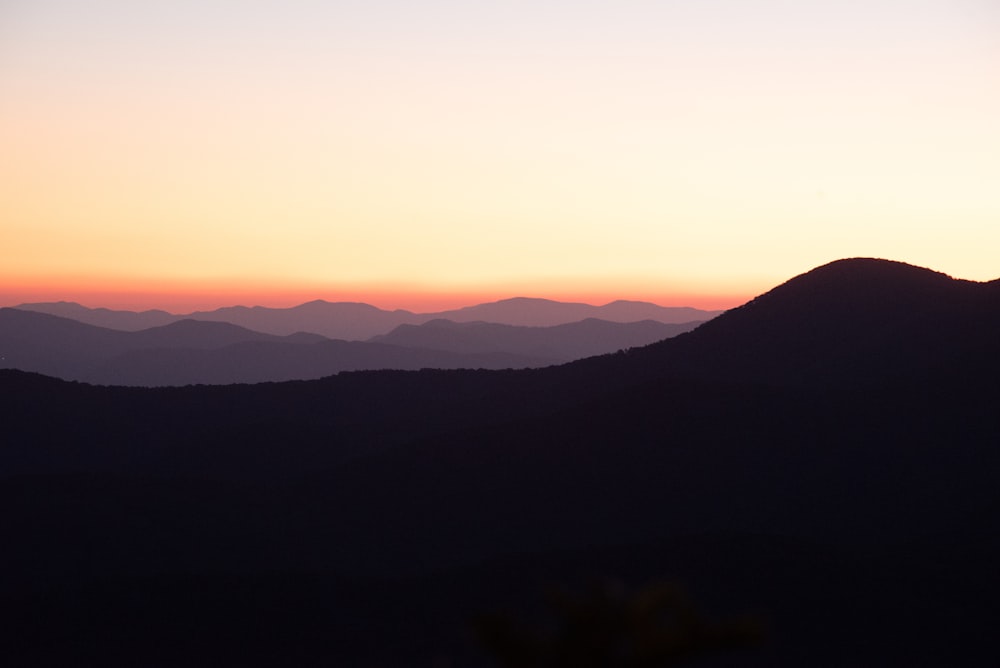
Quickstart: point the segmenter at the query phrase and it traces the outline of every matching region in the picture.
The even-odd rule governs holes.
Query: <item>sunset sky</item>
[[[523,295],[603,303],[617,297],[716,308],[733,306],[802,271],[841,257],[872,256],[905,261],[977,281],[1000,278],[1000,3],[995,0],[708,0],[702,1],[426,0],[6,0],[0,3],[0,305],[68,299],[95,306],[189,310],[241,303],[281,306],[318,298],[424,310]]]

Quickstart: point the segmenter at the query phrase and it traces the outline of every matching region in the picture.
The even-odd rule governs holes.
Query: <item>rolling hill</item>
[[[731,382],[748,382],[773,384],[858,386],[892,381],[929,382],[933,377],[952,375],[981,378],[998,350],[996,333],[1000,327],[1000,281],[981,283],[957,280],[940,273],[896,262],[861,258],[832,262],[786,283],[666,345],[655,345],[638,352],[637,363],[665,370],[672,376]]]

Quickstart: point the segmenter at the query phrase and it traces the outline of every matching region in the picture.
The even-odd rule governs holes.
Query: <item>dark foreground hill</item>
[[[490,665],[470,636],[470,618],[503,607],[530,624],[546,583],[581,584],[589,576],[618,578],[628,588],[658,577],[679,580],[709,616],[756,615],[770,630],[762,647],[718,656],[701,665],[791,666],[896,665],[996,665],[995,601],[1000,594],[997,472],[1000,468],[1000,310],[997,283],[968,283],[897,263],[851,259],[813,271],[688,334],[631,352],[535,371],[356,372],[311,382],[147,390],[74,384],[17,372],[0,372],[4,440],[0,452],[0,520],[5,540],[0,588],[8,615],[4,648],[14,665],[459,665]]]
[[[699,327],[696,331],[633,352],[629,374],[641,374],[645,368],[653,375],[714,382],[766,384],[772,386],[827,386],[854,387],[892,383],[920,384],[945,376],[986,382],[1000,348],[1000,280],[984,283],[956,280],[940,273],[896,262],[855,258],[832,263],[795,278]]]

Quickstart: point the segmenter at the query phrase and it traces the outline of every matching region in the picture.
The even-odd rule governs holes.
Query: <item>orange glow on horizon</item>
[[[190,312],[237,304],[287,306],[321,298],[426,312],[522,296],[599,304],[618,299],[713,308],[733,307],[803,272],[836,259],[863,256],[897,260],[968,279],[994,280],[1000,243],[1000,86],[1000,12],[990,0],[929,0],[915,13],[896,0],[847,3],[711,3],[566,4],[461,3],[442,13],[419,2],[303,3],[293,11],[279,3],[146,3],[23,2],[4,24],[0,84],[0,304],[69,300],[93,306]]]
[[[87,307],[137,311],[157,309],[180,314],[238,305],[285,308],[316,300],[335,302],[362,302],[387,310],[403,309],[415,312],[435,312],[517,297],[528,297],[602,305],[615,300],[645,301],[665,306],[683,306],[711,310],[724,310],[744,303],[758,293],[701,293],[690,291],[615,290],[608,287],[596,289],[547,289],[541,285],[534,289],[518,286],[469,289],[416,288],[402,286],[357,285],[351,286],[274,286],[232,283],[170,283],[162,281],[132,281],[125,287],[122,282],[64,281],[13,282],[8,280],[0,288],[0,306],[12,307],[25,303],[66,301],[79,303]]]

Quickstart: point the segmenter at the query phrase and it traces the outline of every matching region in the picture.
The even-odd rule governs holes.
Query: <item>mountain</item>
[[[100,376],[94,376],[93,371],[112,360],[139,353],[169,356],[171,350],[191,350],[192,354],[244,343],[291,345],[296,346],[326,340],[316,335],[299,333],[288,337],[279,337],[255,332],[226,323],[214,322],[177,321],[167,325],[134,332],[128,332],[92,326],[69,319],[37,312],[3,308],[0,315],[0,367],[40,372],[69,380],[90,380],[98,382]]]
[[[390,369],[400,370],[439,369],[501,369],[538,367],[558,363],[556,359],[502,352],[457,353],[384,344],[352,341],[326,340],[309,345],[268,342],[241,342],[214,349],[179,348],[133,350],[96,365],[80,377],[83,381],[106,385],[161,386],[204,384],[258,383],[316,379],[347,371]]]
[[[367,304],[348,302],[333,303],[322,300],[316,300],[289,308],[279,308],[236,306],[177,315],[158,310],[141,312],[115,311],[101,308],[91,309],[72,302],[30,303],[18,305],[17,309],[46,313],[102,327],[127,331],[137,331],[182,320],[225,322],[258,332],[284,337],[299,332],[311,332],[330,338],[349,340],[362,340],[387,332],[402,323],[419,323],[431,318],[401,310],[386,311]]]
[[[702,322],[666,324],[650,320],[626,323],[612,322],[591,318],[578,322],[548,327],[528,327],[479,322],[461,323],[440,319],[418,325],[402,325],[385,335],[374,337],[369,341],[412,347],[463,353],[500,352],[566,361],[613,352],[621,349],[646,345],[693,329]]]
[[[66,379],[102,384],[151,386],[166,385],[251,383],[318,378],[344,371],[364,369],[476,368],[496,369],[547,366],[559,359],[491,351],[463,354],[437,350],[420,350],[385,344],[328,340],[319,335],[302,333],[280,336],[259,333],[225,322],[185,320],[132,333],[101,328],[46,314],[5,308],[0,310],[0,367],[40,372]]]
[[[7,660],[19,665],[394,665],[497,665],[476,648],[467,624],[479,614],[508,610],[512,632],[548,621],[538,606],[543,591],[613,577],[626,592],[653,579],[679,580],[710,618],[752,614],[769,629],[763,646],[709,659],[705,665],[993,665],[996,661],[994,602],[1000,594],[997,472],[1000,468],[1000,324],[999,283],[969,283],[898,263],[857,258],[819,267],[688,333],[640,348],[552,367],[514,371],[432,370],[345,373],[315,381],[154,389],[89,386],[11,370],[1,371],[0,522],[5,538],[0,586],[11,619],[0,627]]]
[[[328,339],[319,335],[299,332],[284,336],[264,334],[224,322],[201,322],[185,319],[162,326],[138,331],[128,337],[131,347],[138,349],[165,348],[215,349],[240,343],[255,342],[265,342],[307,344],[319,343]]]
[[[404,310],[386,311],[367,304],[346,302],[333,303],[322,300],[317,300],[289,308],[246,307],[242,306],[227,307],[205,312],[195,312],[185,316],[197,320],[230,322],[257,331],[280,335],[285,335],[300,331],[313,332],[333,339],[352,340],[363,340],[388,331],[402,323],[414,323],[423,320],[420,316]]]
[[[330,340],[320,335],[300,332],[283,336],[260,333],[228,322],[186,319],[161,326],[131,332],[102,328],[48,314],[17,309],[0,309],[0,367],[35,371],[66,379],[101,384],[144,386],[248,383],[314,379],[344,371],[371,369],[471,368],[494,369],[541,367],[648,343],[692,328],[699,323],[671,325],[656,322],[618,323],[592,320],[545,328],[534,328],[482,323],[453,323],[437,319],[420,326],[402,325],[389,334],[367,342]],[[329,315],[328,305],[300,306],[300,313],[315,307],[314,314]],[[274,311],[247,309],[248,313],[273,318]],[[383,313],[362,304],[355,314]]]
[[[72,379],[98,361],[127,348],[128,335],[123,332],[96,327],[68,319],[41,313],[4,308],[0,312],[0,366],[44,373],[63,378]]]
[[[977,375],[984,361],[999,352],[996,332],[1000,326],[1000,281],[984,283],[956,280],[944,274],[898,262],[861,258],[832,262],[793,279],[667,344],[657,344],[636,352],[636,365],[660,369],[675,377],[718,381],[781,384],[860,386],[892,380],[918,382],[959,369]]]
[[[689,322],[707,320],[721,313],[720,311],[707,311],[686,307],[662,307],[646,302],[620,300],[601,306],[578,303],[568,303],[542,299],[518,297],[434,314],[434,318],[463,322],[486,322],[538,327],[561,325],[589,319],[598,319],[622,323],[649,320],[670,324],[681,324]]]
[[[329,338],[347,340],[366,340],[374,336],[385,334],[403,324],[419,325],[437,319],[447,319],[457,322],[479,321],[524,326],[550,326],[594,318],[617,322],[635,322],[645,320],[674,324],[706,320],[720,313],[689,308],[667,308],[644,302],[617,301],[604,306],[564,303],[540,299],[518,298],[451,311],[417,314],[404,310],[386,311],[364,303],[313,301],[290,308],[279,308],[235,306],[175,316],[161,311],[130,312],[88,308],[69,302],[22,304],[19,309],[43,312],[107,328],[134,331],[183,319],[227,322],[255,331],[282,336],[300,332],[312,332]]]
[[[74,320],[95,326],[124,331],[136,331],[169,324],[179,319],[180,317],[162,310],[149,310],[138,312],[100,308],[88,308],[74,302],[59,301],[61,302],[31,303],[19,304],[16,309],[44,313]]]

